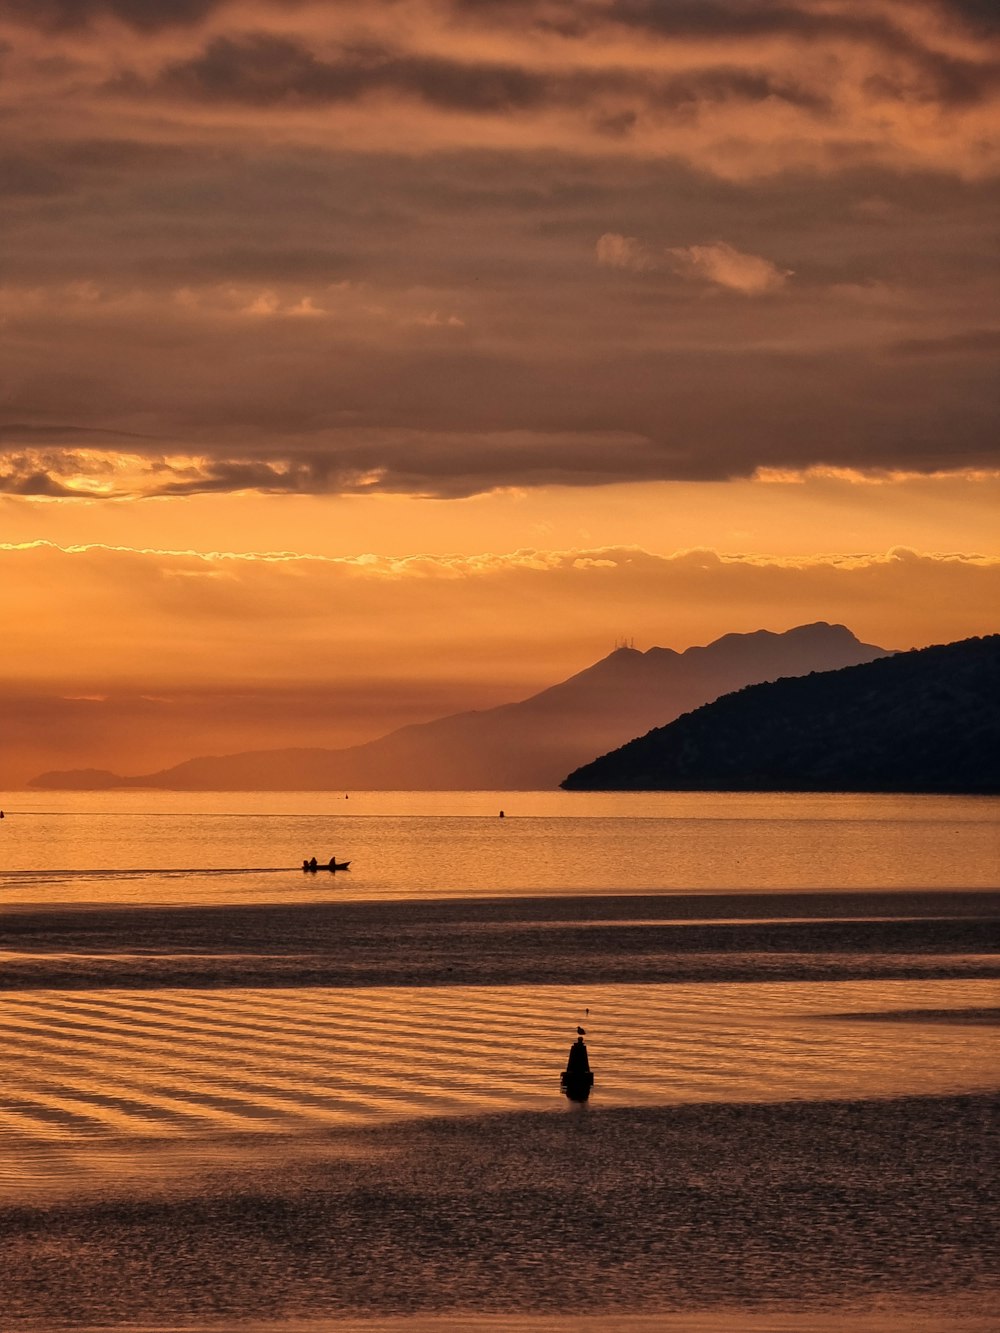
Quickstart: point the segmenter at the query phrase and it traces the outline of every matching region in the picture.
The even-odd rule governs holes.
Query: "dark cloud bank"
[[[90,92],[85,132],[65,110],[84,75],[62,83],[39,57],[38,87],[53,90],[50,120],[12,95],[10,148],[0,159],[0,219],[5,235],[4,405],[0,414],[0,491],[60,497],[118,452],[135,456],[131,479],[106,492],[389,490],[452,497],[508,486],[751,476],[756,469],[824,466],[925,472],[996,468],[997,255],[992,221],[1000,202],[979,119],[999,90],[995,10],[980,3],[824,7],[802,4],[453,4],[449,29],[483,36],[477,57],[389,40],[388,5],[365,11],[378,30],[279,29],[283,7],[139,0],[8,0],[0,5],[0,37],[18,57],[26,33],[83,44],[110,22],[124,35]],[[662,69],[635,59],[588,66],[578,50],[606,32],[662,52]],[[781,275],[755,289],[707,255]],[[547,58],[533,63],[508,38],[529,32],[545,35]],[[645,263],[598,263],[602,236]],[[363,109],[365,141],[344,142],[340,118]],[[906,133],[879,140],[877,112],[888,106]],[[777,37],[803,56],[777,63],[765,42]],[[872,109],[863,121],[849,120],[844,90]],[[697,41],[699,58],[671,64],[671,52]],[[912,111],[929,130],[906,137]],[[840,71],[832,83],[815,74],[829,63]],[[933,135],[948,147],[930,158]],[[413,116],[412,143],[398,141]]]

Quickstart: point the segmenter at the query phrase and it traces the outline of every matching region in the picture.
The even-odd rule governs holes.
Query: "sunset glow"
[[[952,0],[677,5],[656,0],[412,0],[364,5],[268,0],[11,0],[0,5],[3,267],[0,271],[0,569],[2,785],[16,789],[46,768],[96,766],[141,773],[200,754],[273,746],[357,744],[409,722],[525,697],[605,656],[620,637],[680,649],[726,634],[828,619],[890,649],[996,632],[1000,592],[1000,460],[996,449],[998,32],[986,6]]]

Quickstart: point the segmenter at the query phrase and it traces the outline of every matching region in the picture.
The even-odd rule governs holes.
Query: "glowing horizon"
[[[373,4],[212,0],[163,7],[144,0],[17,0],[0,11],[0,103],[13,145],[0,161],[6,263],[0,291],[0,605],[5,635],[0,701],[6,736],[0,782],[13,786],[50,767],[155,768],[212,749],[363,741],[405,723],[524,697],[598,660],[620,636],[679,650],[732,632],[833,620],[883,647],[922,646],[997,630],[1000,480],[996,425],[997,282],[993,229],[1000,158],[997,26],[979,6],[948,0],[674,6],[654,0],[503,0],[487,7],[442,0]]]

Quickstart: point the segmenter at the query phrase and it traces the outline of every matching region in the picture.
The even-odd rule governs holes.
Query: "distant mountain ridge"
[[[565,774],[590,758],[729,691],[756,682],[870,661],[886,655],[885,649],[860,642],[846,627],[819,622],[779,633],[763,630],[745,634],[728,634],[710,644],[681,652],[655,647],[643,652],[623,647],[575,675],[523,701],[404,727],[365,744],[338,750],[298,747],[192,759],[158,772],[132,777],[96,770],[44,773],[29,785],[50,789],[95,789],[141,787],[180,790],[318,790],[409,789],[413,790],[540,789],[556,787]]]
[[[903,653],[844,669],[753,685],[715,700],[572,772],[561,785],[568,790],[761,790],[1000,794],[1000,634]]]

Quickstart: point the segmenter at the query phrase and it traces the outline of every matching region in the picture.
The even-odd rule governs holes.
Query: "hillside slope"
[[[679,652],[657,647],[644,652],[623,648],[568,679],[525,700],[480,712],[468,712],[400,729],[371,742],[346,749],[303,748],[268,750],[193,759],[159,772],[123,778],[113,773],[46,773],[33,780],[31,786],[66,789],[135,786],[182,790],[542,789],[555,787],[567,772],[589,758],[705,702],[748,683],[863,662],[885,655],[884,649],[859,642],[846,627],[819,622],[780,633],[729,634],[708,645]]]
[[[569,790],[743,790],[1000,793],[1000,634],[900,654],[850,668],[752,686],[716,700],[572,772],[561,785]]]

